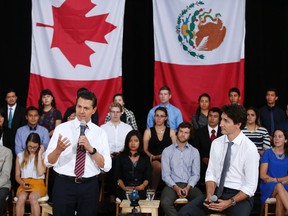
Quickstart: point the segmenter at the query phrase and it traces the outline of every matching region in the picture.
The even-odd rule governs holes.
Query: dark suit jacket
[[[211,145],[211,142],[208,129],[208,127],[207,125],[203,127],[196,130],[194,142],[195,147],[199,150],[201,161],[203,157],[209,157]],[[222,135],[220,126],[219,128],[218,126],[218,130],[216,136],[217,137],[218,137]]]
[[[27,121],[25,117],[26,108],[21,106],[17,104],[16,108],[14,112],[12,123],[12,139],[16,138],[15,137],[17,129],[22,126],[27,124]],[[2,107],[5,112],[7,113],[7,117],[6,119],[8,120],[8,112],[7,105],[6,105]],[[8,121],[6,121],[5,122],[6,127],[8,127]],[[14,144],[14,139],[13,141]]]
[[[210,150],[211,146],[211,142],[208,129],[208,127],[207,125],[203,127],[196,130],[195,135],[194,143],[193,144],[198,150],[200,154],[200,159],[201,161],[200,166],[201,164],[200,177],[199,184],[204,183],[205,181],[205,177],[206,171],[208,166],[204,163],[203,163],[202,159],[205,157],[209,158]],[[218,130],[216,136],[217,137],[218,137],[222,135],[220,126],[219,128],[218,126]]]

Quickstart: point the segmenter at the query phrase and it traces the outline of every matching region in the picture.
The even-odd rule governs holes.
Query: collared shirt
[[[268,132],[266,128],[262,127],[257,128],[255,131],[249,131],[246,126],[242,131],[256,146],[258,150],[263,150],[270,149],[271,147],[270,137]]]
[[[125,143],[125,139],[128,132],[132,130],[132,128],[130,125],[120,121],[121,122],[117,125],[115,125],[110,121],[100,126],[103,130],[104,129],[107,134],[108,138],[109,147],[110,149],[110,153],[118,152],[123,151]]]
[[[208,123],[207,128],[208,126],[209,137],[211,137],[213,128],[215,131],[215,135],[217,138],[217,133],[219,129],[219,125],[218,125],[214,128],[210,127]]]
[[[0,146],[0,188],[11,188],[11,184],[10,177],[12,167],[13,159],[12,151],[8,148],[4,146]],[[12,176],[11,177],[12,179]]]
[[[12,108],[11,112],[12,114],[12,120],[14,115],[14,114],[17,104],[16,102],[13,106],[11,106],[7,105],[7,119],[8,121],[9,117],[10,108]]]
[[[54,169],[57,173],[69,176],[75,176],[74,170],[75,168],[76,157],[78,141],[80,134],[80,122],[77,118],[75,119],[61,124],[56,127],[52,136],[45,154],[45,158],[44,161],[47,167],[54,166]],[[104,158],[104,166],[103,171],[108,172],[111,168],[112,165],[109,148],[107,135],[104,130],[95,124],[90,121],[87,124],[88,127],[85,131],[85,135],[89,141],[91,146],[95,148]],[[64,150],[60,155],[58,159],[53,165],[48,162],[48,157],[51,152],[57,147],[57,142],[60,134],[62,135],[62,139],[66,137],[70,140],[71,145]],[[85,168],[83,177],[88,178],[99,174],[101,171],[100,169],[90,154],[86,151]]]
[[[36,130],[30,130],[30,128],[28,125],[24,125],[17,130],[15,138],[15,151],[16,155],[17,155],[24,150],[26,146],[26,142],[28,135],[32,132],[38,133],[40,137],[41,143],[45,148],[46,149],[47,149],[50,139],[49,132],[46,128],[40,125],[38,125],[36,126]]]
[[[283,111],[282,108],[278,107],[279,106],[269,107],[267,104],[259,109],[259,113],[261,124],[261,125],[267,129],[271,137],[273,133],[273,131],[271,131],[271,125],[270,116],[270,112],[273,112],[274,126],[274,128],[277,128],[279,123],[285,120],[286,116],[285,115],[284,109]]]
[[[133,112],[124,107],[124,111],[126,119],[124,120],[122,120],[122,115],[121,117],[121,121],[123,121],[123,122],[128,124],[132,126],[131,127],[135,130],[138,130],[138,126],[137,125],[135,116]],[[110,121],[111,119],[110,113],[107,113],[106,117],[105,118],[105,122],[103,123],[106,123]]]
[[[169,187],[173,187],[177,182],[187,183],[193,187],[196,185],[200,178],[200,158],[199,151],[187,142],[185,148],[181,150],[178,146],[178,144],[174,143],[164,149],[162,153],[161,162],[162,179]]]
[[[167,106],[162,105],[164,104],[159,104],[151,109],[150,110],[147,117],[147,128],[150,128],[154,126],[154,121],[155,109],[160,106],[162,107],[166,107],[168,114],[168,126],[176,131],[177,131],[177,128],[180,123],[183,122],[183,118],[180,109],[179,109],[173,105],[169,103]]]
[[[231,148],[231,159],[230,166],[225,178],[224,187],[242,191],[244,193],[250,196],[253,196],[257,188],[258,183],[259,167],[259,155],[256,147],[254,143],[240,131],[240,134],[233,140],[233,144]],[[208,167],[206,173],[205,181],[211,181],[216,182],[217,186],[219,186],[221,174],[223,168],[224,160],[228,145],[229,141],[226,134],[217,138],[213,141],[213,145],[211,145],[210,156]]]

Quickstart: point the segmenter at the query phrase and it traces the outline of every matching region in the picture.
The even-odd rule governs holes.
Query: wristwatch
[[[97,152],[96,148],[93,148],[93,151],[90,153],[89,151],[90,155],[94,155],[96,152],[97,154]]]
[[[234,206],[236,205],[236,201],[232,198],[230,198],[231,202],[232,202],[231,205]]]

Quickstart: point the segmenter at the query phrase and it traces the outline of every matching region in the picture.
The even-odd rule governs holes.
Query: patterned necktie
[[[76,177],[82,177],[84,173],[85,161],[86,155],[86,151],[82,151],[80,150],[80,146],[78,146],[77,149],[76,159],[75,166],[75,170],[74,170]]]
[[[219,186],[217,192],[217,196],[218,198],[221,197],[221,196],[223,192],[225,178],[230,165],[231,153],[231,147],[233,144],[233,142],[228,142],[228,145],[224,161],[223,168],[221,175]]]
[[[8,122],[8,126],[11,130],[12,126],[12,109],[10,106],[9,111]]]
[[[212,142],[216,137],[216,131],[213,129],[211,132],[211,138],[210,136],[211,144]]]
[[[86,151],[81,150],[80,146],[78,144],[77,149],[76,159],[74,172],[77,178],[78,177],[82,177],[84,175],[85,161],[86,155]],[[85,133],[85,129],[88,128],[86,124],[85,126],[84,131]],[[80,127],[80,136],[82,132],[81,129],[81,125]]]

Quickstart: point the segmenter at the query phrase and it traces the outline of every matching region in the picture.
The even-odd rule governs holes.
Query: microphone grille
[[[212,202],[216,202],[218,199],[219,198],[215,195],[212,195],[210,198],[210,199]]]
[[[85,120],[81,120],[80,125],[80,126],[84,126],[85,128],[86,124],[86,121]]]

